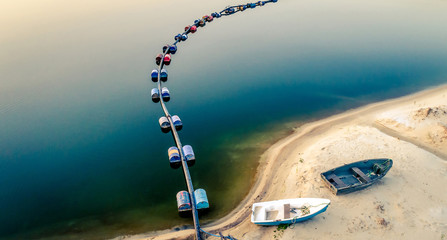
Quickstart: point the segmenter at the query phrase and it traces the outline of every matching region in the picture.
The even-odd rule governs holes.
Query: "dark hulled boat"
[[[321,176],[324,181],[329,187],[334,194],[344,194],[363,189],[372,185],[385,176],[392,166],[393,162],[391,159],[381,158],[383,159],[374,159],[364,160],[348,164],[332,169],[321,174]]]

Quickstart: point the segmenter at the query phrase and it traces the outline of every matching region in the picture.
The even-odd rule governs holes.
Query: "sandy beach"
[[[304,125],[296,129],[293,134],[271,146],[261,157],[256,182],[244,201],[234,210],[224,218],[202,227],[207,231],[214,233],[221,232],[224,236],[229,234],[238,239],[409,239],[447,239],[447,193],[445,186],[447,182],[447,85],[438,87],[400,98],[372,104],[324,119]],[[329,198],[332,202],[327,211],[306,222],[292,225],[284,230],[279,230],[275,227],[264,227],[255,225],[250,222],[251,206],[254,202],[301,197]],[[370,158],[391,158],[394,162],[392,169],[380,182],[364,190],[341,196],[333,195],[323,182],[320,173],[343,164]],[[180,230],[176,229],[129,236],[123,236],[115,239],[192,239],[192,229]]]

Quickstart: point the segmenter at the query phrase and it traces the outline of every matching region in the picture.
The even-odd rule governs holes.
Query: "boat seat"
[[[345,187],[347,186],[339,177],[334,174],[332,174],[327,177],[327,178],[329,182],[337,184],[336,185],[336,187],[341,188],[341,187]]]
[[[366,175],[358,168],[357,167],[353,167],[350,169],[354,172],[354,176],[360,180],[361,182],[366,183],[371,181],[371,179]]]
[[[291,209],[290,208],[290,204],[284,204],[284,219],[289,219],[290,217],[290,213]]]

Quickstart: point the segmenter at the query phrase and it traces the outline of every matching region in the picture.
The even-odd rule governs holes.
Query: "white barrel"
[[[177,129],[175,130],[181,130],[183,125],[181,120],[177,115],[173,115],[175,116],[172,116],[172,120],[175,128]]]
[[[185,157],[187,161],[191,160],[195,160],[195,154],[194,154],[192,146],[188,145],[184,145],[183,148],[183,152]]]
[[[159,118],[159,123],[162,131],[166,133],[170,131],[170,124],[168,119],[164,116]]]

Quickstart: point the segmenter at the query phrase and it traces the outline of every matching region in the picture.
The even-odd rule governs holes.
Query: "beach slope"
[[[201,226],[207,231],[214,233],[220,232],[224,235],[230,234],[238,239],[384,239],[447,239],[447,192],[445,188],[447,181],[447,86],[445,85],[400,98],[372,104],[318,121],[306,124],[297,129],[293,134],[271,146],[261,157],[256,183],[244,201],[226,217],[210,224]],[[329,198],[332,202],[326,212],[308,221],[290,226],[286,229],[258,226],[250,223],[251,205],[255,202],[300,197]],[[380,182],[364,190],[345,195],[335,196],[323,183],[320,173],[343,164],[370,158],[391,158],[394,162],[392,169]],[[175,231],[167,230],[152,233],[120,237],[116,239],[186,239],[192,237],[192,230]]]

